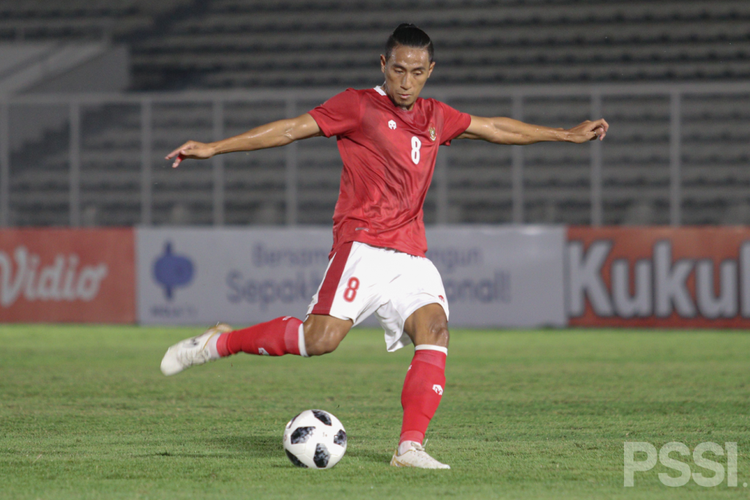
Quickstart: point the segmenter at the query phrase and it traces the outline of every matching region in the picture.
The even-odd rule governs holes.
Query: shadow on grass
[[[357,459],[363,462],[368,462],[381,465],[389,465],[392,455],[385,453],[370,450],[356,449],[356,447],[349,447],[346,454],[351,458]]]
[[[236,459],[238,452],[248,457],[259,458],[277,458],[283,451],[281,440],[276,436],[225,436],[212,438],[202,441],[205,453],[188,452],[176,450],[170,450],[170,446],[161,446],[151,453],[132,455],[137,458],[159,457],[170,458],[223,458]]]
[[[241,452],[252,457],[277,459],[283,452],[283,445],[280,437],[275,435],[257,435],[255,436],[233,436],[217,437],[210,440],[213,449],[217,447]],[[346,455],[351,458],[364,462],[369,462],[377,464],[389,464],[392,455],[372,450],[363,449],[350,445],[347,449]]]
[[[261,435],[253,436],[233,436],[215,437],[209,440],[212,446],[241,452],[251,457],[268,458],[277,458],[279,453],[283,453],[283,445],[279,436]]]
[[[171,458],[169,457],[178,458],[201,458],[224,459],[231,459],[236,458],[236,455],[229,453],[213,453],[209,452],[203,453],[188,453],[180,452],[160,451],[160,452],[141,454],[132,455],[133,458],[153,458],[158,457]]]

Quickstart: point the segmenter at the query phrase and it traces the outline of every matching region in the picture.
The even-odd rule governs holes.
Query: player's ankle
[[[408,450],[412,448],[412,444],[417,444],[421,446],[422,443],[417,441],[408,440],[404,440],[399,443],[398,450],[397,454],[400,456],[407,452]]]
[[[219,357],[225,357],[231,355],[231,353],[228,348],[227,344],[229,336],[229,333],[224,333],[214,338],[209,344],[209,349],[211,349],[212,356],[214,353]]]

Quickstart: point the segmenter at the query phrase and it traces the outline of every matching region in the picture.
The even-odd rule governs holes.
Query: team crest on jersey
[[[395,130],[397,127],[397,125],[395,121],[394,120],[390,120],[388,123],[389,128],[393,130]]]
[[[436,131],[434,125],[430,125],[430,127],[428,131],[429,133],[430,139],[434,142],[436,139]]]

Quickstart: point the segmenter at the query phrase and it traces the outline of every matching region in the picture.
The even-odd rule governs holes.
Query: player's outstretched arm
[[[165,156],[167,160],[174,159],[172,167],[177,168],[183,159],[207,159],[219,154],[242,151],[247,151],[284,146],[294,141],[322,135],[317,123],[310,114],[306,113],[296,118],[281,120],[257,127],[237,136],[210,143],[203,143],[195,141],[189,141]]]
[[[466,131],[457,138],[483,140],[499,144],[524,145],[540,142],[565,142],[582,143],[597,139],[603,140],[609,127],[608,123],[603,119],[592,121],[586,121],[575,127],[569,129],[553,128],[529,124],[509,118],[501,117],[490,118],[486,117],[471,116],[471,122]]]

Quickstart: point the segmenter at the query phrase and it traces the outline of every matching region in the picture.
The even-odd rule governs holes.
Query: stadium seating
[[[459,2],[360,0],[205,1],[169,0],[155,6],[142,0],[92,1],[0,0],[0,40],[43,40],[106,36],[131,45],[135,90],[236,89],[372,86],[381,80],[377,61],[386,35],[399,21],[414,21],[435,39],[438,66],[429,85],[434,88],[478,84],[520,84],[747,81],[750,74],[750,3],[745,0],[678,1],[466,0]],[[683,96],[681,176],[683,224],[750,222],[750,179],[747,123],[750,113],[750,90],[744,95]],[[601,149],[603,222],[609,224],[669,223],[670,167],[670,104],[668,95],[604,96],[601,109],[613,127]],[[297,223],[329,224],[338,189],[340,162],[334,140],[319,138],[297,144],[294,154],[284,149],[222,157],[225,224],[282,224],[288,221],[287,197],[297,198]],[[125,226],[141,223],[141,121],[139,103],[83,107],[81,123],[81,223]],[[213,139],[211,103],[153,104],[151,173],[152,223],[211,224],[214,220],[214,163],[187,162],[175,172],[162,157],[185,139]],[[450,203],[446,222],[513,222],[512,148],[460,141],[441,152],[448,170],[438,172],[425,206],[426,222],[437,222],[438,198],[444,194]],[[544,144],[522,149],[525,222],[586,224],[591,222],[591,146]],[[69,128],[57,128],[11,153],[13,224],[24,225],[57,225],[69,223]],[[591,117],[588,97],[553,97],[525,99],[522,119],[553,126],[567,126]],[[260,123],[286,116],[284,102],[253,104],[238,102],[224,105],[224,135],[238,133]],[[512,102],[499,85],[497,99],[448,97],[450,104],[469,113],[512,116]],[[290,153],[297,156],[297,179],[290,191],[285,161]],[[296,105],[300,113],[318,103],[307,100]]]
[[[602,191],[605,223],[668,222],[668,210],[657,209],[669,206],[670,160],[668,96],[645,98],[623,97],[603,98],[603,112],[613,126],[602,149]],[[747,204],[750,178],[746,117],[737,111],[743,99],[711,96],[685,99],[683,110],[681,173],[684,223],[718,223],[742,213],[732,206]],[[84,107],[82,118],[81,187],[83,208],[94,206],[98,224],[136,224],[140,222],[141,145],[140,106],[133,104]],[[152,141],[153,223],[184,222],[206,224],[213,223],[213,162],[186,162],[177,172],[162,157],[186,138],[213,139],[210,104],[153,104]],[[525,220],[532,222],[589,224],[591,216],[591,145],[541,144],[523,148]],[[448,198],[453,207],[448,222],[512,222],[512,148],[467,141],[456,141],[452,147],[440,151],[447,167]],[[69,151],[67,129],[44,136],[44,150],[32,145],[12,155],[12,203],[20,224],[63,224],[67,222]],[[286,148],[246,154],[223,156],[225,195],[225,223],[234,224],[286,222]],[[340,162],[334,139],[317,138],[296,144],[298,223],[328,224],[339,188]],[[224,134],[236,134],[262,122],[284,116],[284,107],[278,104],[226,104]],[[582,101],[559,99],[543,113],[530,104],[523,118],[533,123],[561,124],[582,121],[581,108],[589,109]],[[426,206],[426,221],[437,222],[437,194],[443,180],[438,172]],[[483,100],[475,99],[473,108],[466,99],[450,103],[477,114]],[[506,106],[496,106],[487,113],[510,115]]]
[[[750,14],[750,4],[741,0],[721,0],[708,6],[702,1],[629,2],[531,1],[401,2],[397,5],[386,2],[310,2],[302,0],[270,3],[223,0],[208,2],[201,15],[178,20],[167,26],[164,35],[137,43],[135,57],[136,72],[162,72],[164,76],[193,74],[201,87],[251,87],[313,85],[368,85],[378,78],[376,62],[383,45],[384,34],[404,20],[412,20],[428,31],[435,41],[438,69],[433,76],[433,83],[597,81],[678,80],[744,78],[750,74],[750,42],[747,38],[747,19]]]
[[[99,39],[124,36],[152,26],[153,17],[138,6],[144,3],[137,0],[67,0],[63,2],[51,0],[25,0],[21,2],[13,0],[1,0],[0,5],[0,40],[78,39],[82,37]],[[170,0],[160,3],[171,5],[175,4],[176,0]]]

